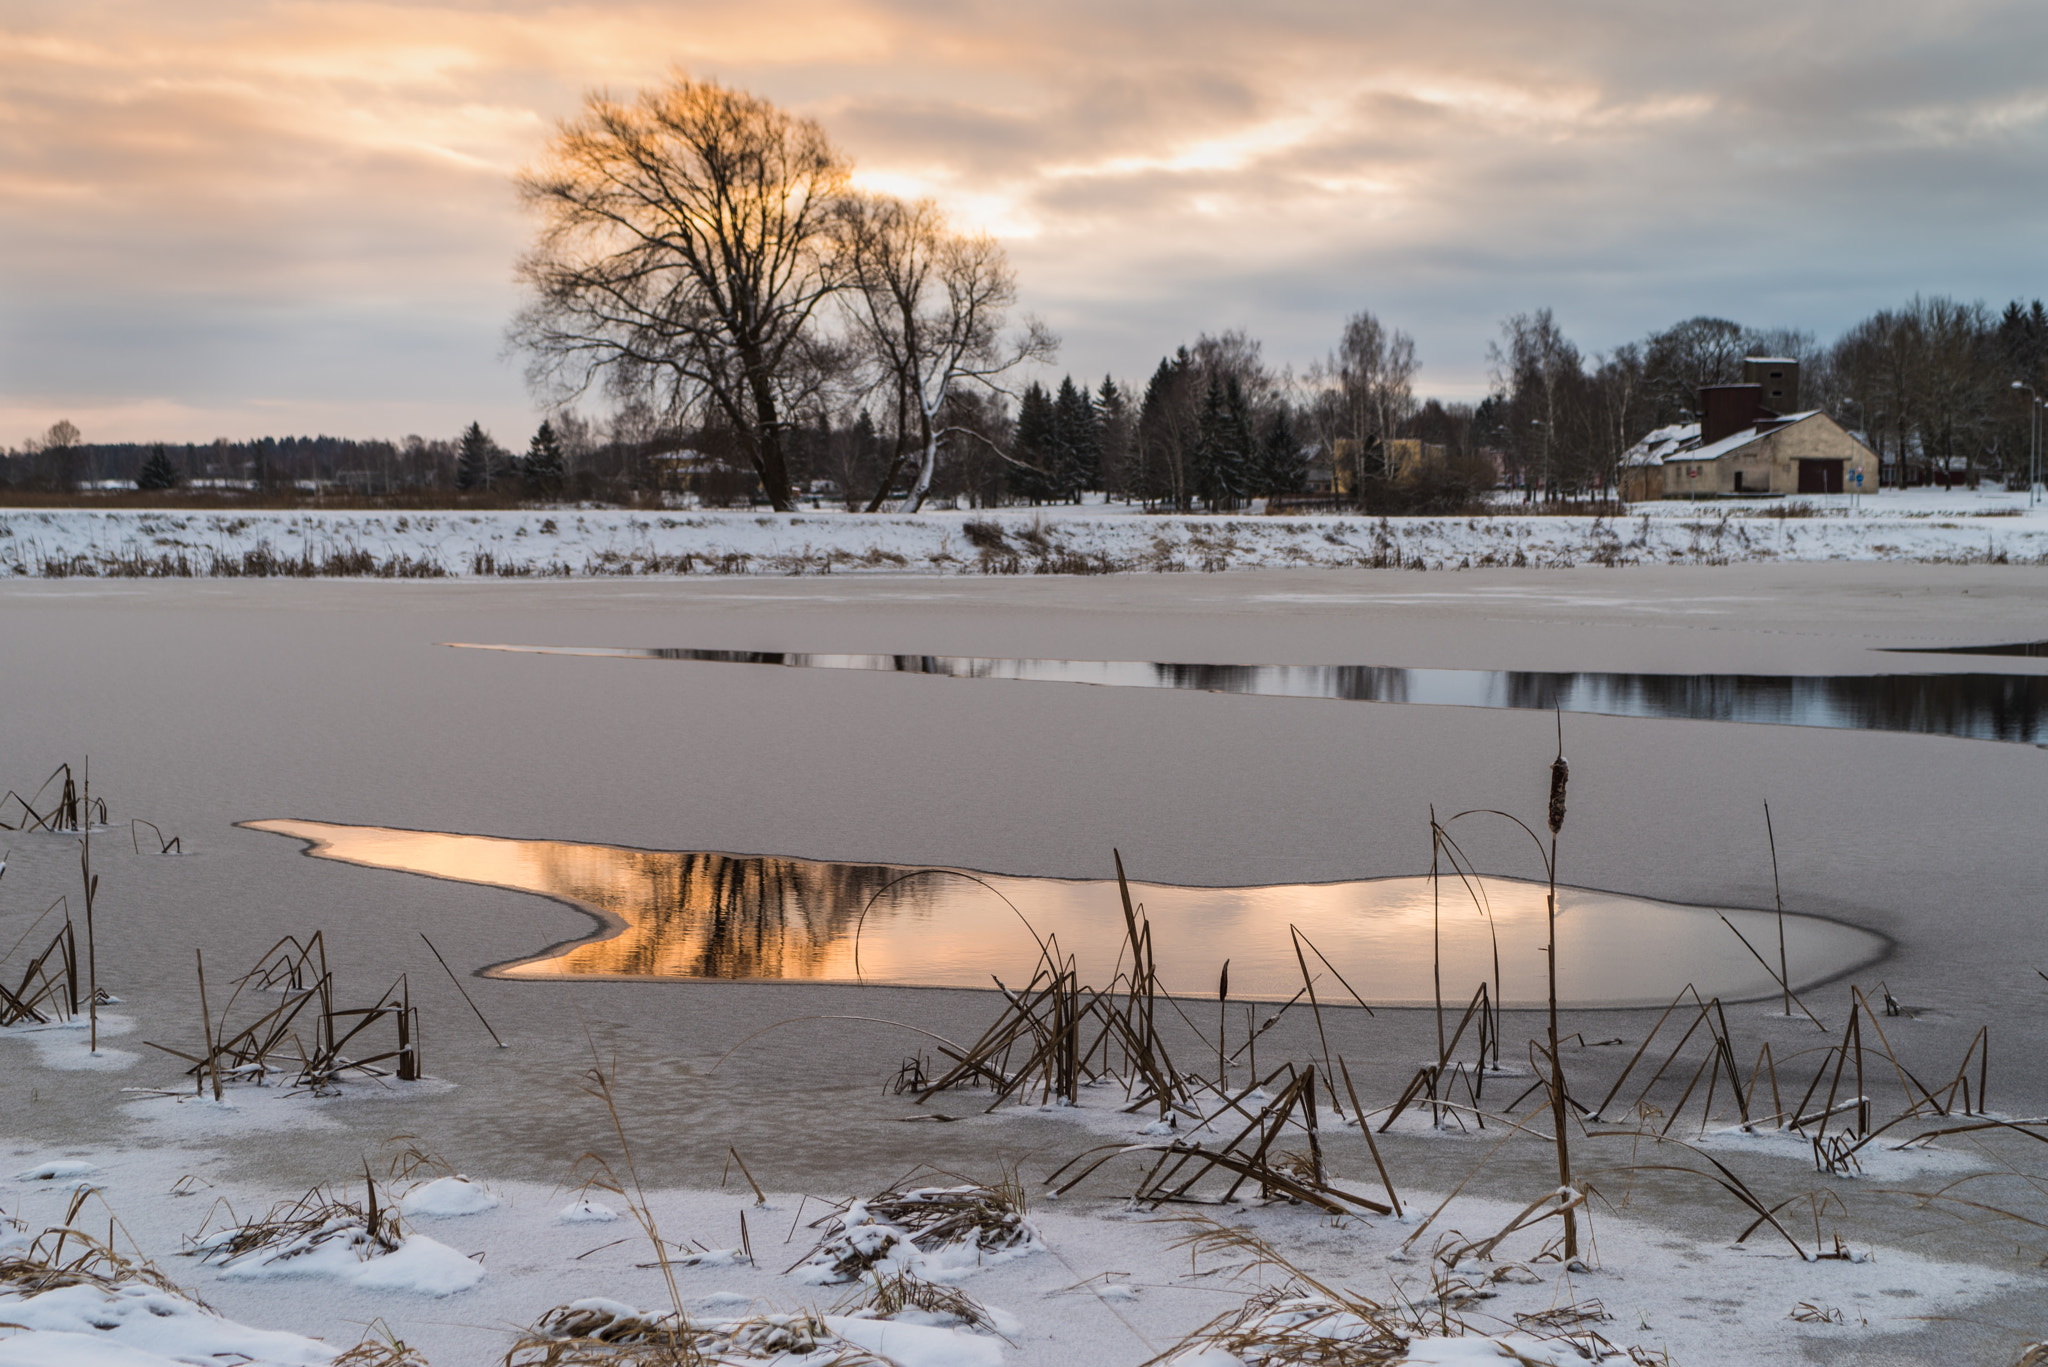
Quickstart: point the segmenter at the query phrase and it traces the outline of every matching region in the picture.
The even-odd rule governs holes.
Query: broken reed
[[[15,815],[14,823],[0,820],[0,829],[57,833],[80,833],[96,822],[103,825],[108,817],[105,799],[94,799],[90,794],[89,759],[83,770],[83,789],[68,763],[60,764],[27,800],[11,789],[0,800],[0,815]],[[50,786],[61,778],[62,783],[48,810],[37,808]]]
[[[1528,1130],[1507,1118],[1531,1092],[1543,1091],[1559,1168],[1559,1190],[1537,1200],[1519,1221],[1559,1218],[1561,1257],[1577,1257],[1576,1214],[1586,1195],[1574,1176],[1568,1125],[1611,1123],[1631,1081],[1636,1128],[1587,1133],[1678,1144],[1700,1155],[1702,1166],[1632,1164],[1621,1172],[1678,1172],[1715,1183],[1753,1213],[1745,1238],[1766,1222],[1799,1248],[1775,1217],[1786,1203],[1768,1204],[1716,1159],[1674,1137],[1674,1130],[1690,1112],[1704,1133],[1724,1096],[1745,1129],[1773,1128],[1807,1140],[1823,1173],[1852,1171],[1859,1151],[1885,1134],[1913,1129],[1904,1144],[2010,1127],[2047,1142],[2048,1129],[1985,1116],[1989,1034],[1982,1028],[1941,1083],[1924,1085],[1886,1039],[1882,1019],[1902,1012],[1887,989],[1882,1013],[1855,987],[1842,1039],[1825,1047],[1796,1106],[1779,1073],[1811,1050],[1779,1059],[1765,1042],[1745,1077],[1723,1004],[1688,987],[1674,998],[1594,1107],[1573,1096],[1563,1065],[1556,964],[1557,864],[1570,773],[1560,747],[1551,769],[1548,842],[1509,815],[1538,845],[1546,870],[1550,982],[1545,1042],[1530,1045],[1537,1082],[1501,1112],[1482,1106],[1489,1050],[1497,1060],[1499,999],[1482,981],[1453,1029],[1440,1026],[1438,1058],[1418,1069],[1394,1104],[1367,1115],[1344,1060],[1331,1061],[1310,952],[1342,983],[1342,975],[1294,929],[1302,990],[1230,1050],[1227,1038],[1228,967],[1218,977],[1219,1028],[1214,1082],[1177,1071],[1155,1025],[1162,1004],[1199,1038],[1203,1033],[1158,986],[1150,925],[1120,878],[1130,970],[1117,973],[1110,994],[1081,986],[1075,965],[1051,939],[1041,941],[1041,965],[1025,992],[1001,988],[1006,1006],[997,1023],[969,1048],[941,1047],[952,1066],[934,1082],[914,1069],[921,1102],[952,1086],[986,1086],[997,1095],[990,1109],[1022,1096],[1073,1102],[1080,1085],[1122,1080],[1130,1112],[1158,1104],[1166,1136],[1157,1142],[1108,1145],[1078,1154],[1048,1178],[1058,1192],[1071,1190],[1121,1154],[1152,1156],[1132,1195],[1143,1205],[1229,1200],[1246,1187],[1332,1212],[1398,1210],[1399,1202],[1374,1139],[1411,1107],[1504,1124],[1503,1140]],[[1318,1104],[1339,1075],[1389,1199],[1384,1205],[1330,1182]],[[1316,1016],[1323,1063],[1286,1064],[1232,1087],[1229,1068],[1304,997]],[[1872,1067],[1899,1080],[1902,1104],[1885,1118],[1876,1117],[1864,1075]],[[1432,825],[1435,872],[1440,879],[1446,864],[1474,885],[1446,827],[1475,810]],[[1238,1120],[1207,1143],[1173,1133],[1183,1116],[1203,1129],[1234,1113]],[[1785,956],[1771,975],[1786,999],[1805,1009],[1789,988]],[[1452,1057],[1470,1034],[1478,1047],[1470,1064]],[[1213,1175],[1228,1182],[1221,1196],[1197,1191]],[[1470,1104],[1448,1094],[1461,1081]],[[1333,1093],[1328,1100],[1341,1119],[1345,1108]],[[1262,1087],[1279,1093],[1254,1106]]]
[[[381,1064],[390,1064],[399,1081],[415,1081],[424,1076],[419,1011],[410,1001],[408,976],[402,973],[371,1006],[337,1007],[334,975],[327,967],[323,932],[315,932],[305,943],[287,935],[260,956],[253,968],[234,981],[234,991],[217,1019],[210,1010],[202,953],[195,949],[204,1054],[195,1054],[153,1042],[149,1046],[187,1061],[198,1088],[210,1086],[217,1101],[222,1098],[225,1079],[265,1082],[273,1073],[291,1077],[293,1085],[318,1089],[332,1086],[350,1071],[369,1077],[384,1076]],[[228,1022],[245,991],[279,992],[281,1001],[231,1032]],[[343,1052],[379,1024],[388,1022],[395,1031],[394,1045],[359,1058]]]
[[[43,1025],[76,1017],[81,1001],[81,978],[75,928],[68,914],[68,900],[60,897],[19,937],[7,956],[0,958],[1,967],[46,918],[61,907],[67,909],[64,921],[43,950],[31,960],[12,990],[0,979],[0,1026],[27,1024]]]

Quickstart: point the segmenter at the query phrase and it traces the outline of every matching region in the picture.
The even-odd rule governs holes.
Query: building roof
[[[1670,425],[1653,430],[1642,438],[1624,454],[1622,461],[1623,466],[1659,466],[1671,453],[1697,445],[1701,426],[1696,422]]]
[[[1800,422],[1825,415],[1820,410],[1808,410],[1768,419],[1725,437],[1710,445],[1702,446],[1699,441],[1700,427],[1698,423],[1676,424],[1654,430],[1643,438],[1624,455],[1623,464],[1630,466],[1651,466],[1674,461],[1695,462],[1711,461],[1730,455],[1770,434]],[[1848,434],[1860,444],[1868,445],[1853,434]]]

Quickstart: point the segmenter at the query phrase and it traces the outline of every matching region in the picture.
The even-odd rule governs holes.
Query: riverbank
[[[0,577],[235,577],[502,578],[683,575],[921,574],[930,576],[1214,572],[1280,568],[1387,568],[1417,570],[1863,561],[1950,564],[2048,564],[2048,507],[2029,509],[2022,493],[1917,490],[1868,496],[1641,504],[1614,518],[1530,515],[1508,502],[1490,516],[1390,518],[1148,514],[1113,505],[867,515],[822,510],[785,514],[707,511],[643,512],[604,508],[388,512],[0,509]]]

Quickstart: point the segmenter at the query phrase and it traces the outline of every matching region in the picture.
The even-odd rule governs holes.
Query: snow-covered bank
[[[2048,563],[2048,507],[2028,510],[2024,494],[1911,491],[1875,497],[1639,504],[1624,518],[1521,515],[1509,504],[1488,516],[1389,518],[1147,514],[1105,505],[894,515],[585,509],[412,513],[285,511],[237,513],[84,509],[0,510],[0,577],[185,576],[503,577],[672,574],[914,573],[919,574],[1113,573],[1343,567],[1428,569],[1853,560],[1947,563]]]
[[[1588,1264],[1565,1266],[1547,1246],[1556,1230],[1539,1223],[1482,1259],[1442,1260],[1438,1227],[1420,1227],[1440,1198],[1418,1190],[1403,1219],[1330,1219],[1303,1207],[1252,1200],[1210,1210],[1218,1224],[1133,1211],[1117,1199],[1031,1201],[1025,1256],[955,1245],[942,1271],[916,1263],[907,1284],[856,1276],[817,1286],[803,1252],[833,1227],[817,1194],[707,1190],[649,1192],[646,1206],[671,1252],[665,1273],[635,1221],[593,1226],[562,1211],[565,1190],[534,1183],[496,1183],[499,1204],[467,1214],[407,1216],[390,1252],[340,1248],[287,1265],[294,1275],[250,1281],[193,1234],[297,1196],[234,1180],[229,1152],[173,1148],[84,1153],[96,1168],[76,1225],[92,1231],[114,1216],[113,1259],[89,1259],[90,1276],[57,1277],[47,1287],[0,1279],[0,1364],[160,1364],[220,1360],[312,1367],[367,1336],[403,1339],[435,1367],[500,1363],[523,1327],[552,1319],[660,1320],[680,1307],[692,1326],[735,1341],[711,1361],[811,1361],[802,1343],[854,1345],[900,1367],[990,1367],[1145,1361],[1238,1306],[1315,1309],[1315,1283],[1377,1308],[1409,1347],[1386,1361],[1468,1361],[1436,1334],[1459,1334],[1471,1361],[1500,1360],[1487,1338],[1511,1342],[1532,1360],[1709,1363],[1793,1362],[1808,1348],[1853,1352],[1936,1316],[1969,1316],[1972,1304],[2038,1285],[2029,1271],[1943,1261],[1855,1242],[1846,1256],[1804,1261],[1778,1243],[1687,1236],[1606,1207],[1590,1211]],[[0,1259],[23,1257],[33,1232],[64,1223],[79,1183],[24,1176],[0,1181],[0,1207],[22,1226],[0,1236]],[[1514,1204],[1467,1197],[1452,1212],[1465,1233],[1491,1233],[1516,1215]],[[427,1254],[468,1271],[459,1284],[417,1273]],[[1180,1361],[1226,1366],[1239,1357],[1195,1344]],[[746,1340],[772,1330],[789,1356],[747,1350]],[[952,1310],[893,1305],[891,1285]],[[1189,1234],[1228,1235],[1193,1249]]]

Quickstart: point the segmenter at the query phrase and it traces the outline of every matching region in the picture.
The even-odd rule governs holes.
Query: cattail
[[[1552,763],[1548,815],[1548,827],[1553,836],[1559,833],[1566,815],[1566,796],[1570,770],[1567,760],[1560,754]]]

